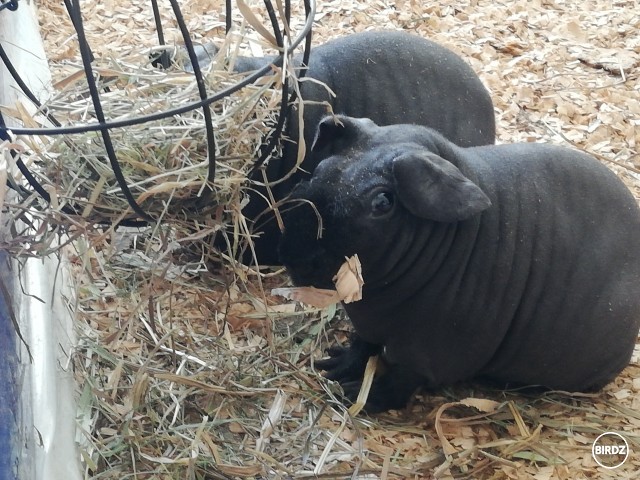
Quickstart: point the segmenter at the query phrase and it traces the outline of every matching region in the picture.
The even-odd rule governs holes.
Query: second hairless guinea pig
[[[332,358],[319,363],[329,377],[341,381],[348,397],[356,397],[368,357],[379,352],[388,368],[374,381],[366,409],[373,411],[402,407],[418,385],[437,386],[481,377],[504,384],[533,385],[572,391],[597,390],[613,379],[629,362],[640,326],[640,210],[631,193],[617,177],[593,157],[572,149],[535,143],[461,148],[431,129],[414,125],[379,126],[370,120],[336,116],[321,121],[313,149],[324,157],[309,180],[294,188],[284,219],[285,231],[280,244],[280,256],[296,285],[332,288],[332,279],[347,256],[359,254],[364,282],[362,300],[344,305],[357,333],[352,347],[330,351]]]
[[[370,118],[378,124],[413,123],[433,128],[458,145],[465,146],[492,144],[495,138],[495,122],[492,102],[488,91],[468,64],[449,49],[415,35],[392,31],[376,31],[347,35],[312,48],[305,79],[299,85],[301,98],[304,102],[302,138],[305,144],[304,159],[299,169],[287,180],[271,188],[276,201],[285,198],[296,183],[310,174],[324,157],[323,151],[309,151],[318,123],[328,113],[345,114],[350,116]],[[261,215],[268,207],[263,187],[256,186],[243,213],[249,220],[256,220],[254,231],[263,233],[256,238],[255,246],[259,262],[264,264],[277,263],[276,247],[280,232],[271,214]],[[289,140],[283,143],[282,158],[271,159],[266,170],[268,181],[279,180],[296,165],[300,135],[299,112],[294,107],[287,120],[286,133]],[[272,61],[274,57],[256,58],[237,58],[236,71],[247,71],[259,68]],[[334,92],[334,96],[318,82],[324,83]],[[263,176],[259,173],[253,179],[262,182]],[[299,64],[301,59],[297,56],[293,63]]]

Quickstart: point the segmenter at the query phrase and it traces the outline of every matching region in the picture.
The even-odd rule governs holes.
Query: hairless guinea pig
[[[304,104],[303,116],[304,124],[302,137],[307,147],[312,143],[319,121],[328,113],[370,118],[379,124],[412,123],[432,127],[457,144],[464,146],[492,144],[495,139],[495,124],[493,106],[489,93],[467,63],[448,49],[418,36],[402,32],[378,31],[358,33],[342,37],[312,48],[305,80],[298,85]],[[261,215],[269,207],[264,198],[264,189],[258,186],[250,195],[248,204],[242,212],[246,217],[256,221],[254,233],[262,231],[254,243],[258,259],[263,264],[277,263],[276,247],[280,232],[271,214]],[[284,142],[282,158],[270,160],[266,172],[269,182],[280,179],[296,166],[300,125],[297,110],[293,109],[288,118],[286,133],[290,141]],[[297,182],[309,175],[323,157],[323,151],[307,152],[300,168],[288,180],[271,187],[276,201],[283,199]],[[235,66],[236,71],[247,71],[259,68],[272,61],[274,57],[256,58],[244,58],[240,57]],[[318,81],[325,83],[335,94],[334,98]],[[254,180],[263,181],[262,174],[257,174]],[[300,56],[293,61],[300,65]]]
[[[327,158],[318,165],[311,179],[294,188],[278,253],[296,285],[328,288],[345,257],[359,254],[364,282],[362,300],[344,305],[357,334],[352,347],[330,349],[331,359],[315,363],[328,371],[328,376],[341,382],[348,397],[356,397],[368,356],[380,353],[388,368],[374,381],[367,406],[369,412],[401,407],[420,384],[432,387],[470,379],[488,379],[503,384],[532,385],[571,391],[595,390],[610,382],[629,362],[640,325],[640,211],[631,193],[611,171],[589,155],[572,149],[535,143],[460,148],[429,128],[412,125],[378,126],[369,120],[339,116],[326,118],[319,126],[313,149]]]

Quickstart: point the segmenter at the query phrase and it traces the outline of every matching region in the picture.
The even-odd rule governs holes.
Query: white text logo
[[[623,465],[629,455],[629,448],[628,443],[622,435],[614,432],[605,432],[597,437],[592,446],[592,455],[597,464],[606,469],[614,469]]]

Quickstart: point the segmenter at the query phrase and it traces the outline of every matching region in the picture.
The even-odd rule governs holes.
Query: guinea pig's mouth
[[[330,256],[320,247],[316,246],[313,250],[298,250],[296,247],[300,245],[298,244],[293,248],[288,248],[288,242],[286,236],[282,239],[279,250],[279,256],[282,263],[286,268],[295,286],[312,286],[318,288],[329,289],[333,289],[334,285],[332,280],[340,265],[339,262],[334,262],[330,260]]]
[[[310,286],[330,289],[334,288],[332,279],[344,259],[333,260],[335,256],[325,249],[319,236],[319,223],[317,213],[307,203],[292,209],[283,216],[285,229],[278,245],[278,255],[281,262],[286,268],[295,286]]]
[[[306,270],[306,267],[301,268],[298,266],[285,265],[290,276],[293,284],[300,287],[314,287],[320,289],[329,289],[327,290],[335,289],[334,283],[330,280],[316,276],[315,272],[310,270]]]
[[[333,289],[334,285],[332,280],[344,260],[343,256],[337,256],[331,251],[327,250],[323,235],[327,233],[327,225],[324,220],[332,216],[326,214],[328,207],[326,197],[315,195],[310,192],[310,182],[300,182],[293,190],[287,202],[287,207],[283,212],[282,219],[285,227],[278,246],[278,258],[286,268],[295,286],[312,286],[318,288]]]

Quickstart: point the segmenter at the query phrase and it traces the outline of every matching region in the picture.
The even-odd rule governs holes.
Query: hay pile
[[[369,418],[363,415],[352,418],[336,398],[335,388],[313,370],[313,361],[334,338],[344,340],[347,322],[333,319],[336,310],[310,311],[264,294],[287,283],[279,272],[254,271],[225,263],[213,273],[206,270],[203,261],[180,259],[175,224],[158,230],[103,231],[82,237],[71,257],[76,283],[76,298],[68,300],[75,314],[80,343],[74,356],[79,388],[79,439],[87,478],[458,478],[607,478],[612,474],[595,464],[590,447],[599,433],[613,430],[624,434],[634,452],[640,451],[640,351],[636,350],[632,363],[606,391],[593,395],[573,395],[557,392],[531,398],[515,392],[458,387],[418,396],[406,410]],[[401,28],[445,44],[467,57],[493,93],[500,141],[546,141],[575,145],[607,161],[640,198],[640,91],[637,87],[640,62],[640,17],[632,1],[502,1],[446,2],[330,0],[319,4],[314,42],[366,28]],[[112,75],[124,65],[142,67],[131,59],[156,43],[149,5],[113,0],[106,2],[83,1],[88,35],[99,63]],[[194,192],[201,183],[202,126],[196,114],[180,126],[159,122],[122,135],[123,164],[153,167],[161,149],[195,167],[170,180],[184,183],[182,192]],[[55,80],[64,81],[79,70],[72,27],[57,2],[43,1],[40,6],[41,22]],[[150,91],[160,88],[168,104],[186,99],[185,86],[178,75],[144,71],[137,78],[116,76],[131,98],[113,98],[113,110],[143,107]],[[222,39],[221,2],[191,1],[183,7],[195,40]],[[145,191],[158,187],[157,211],[162,212],[169,195],[159,187],[167,180],[155,173],[155,183],[139,185]],[[635,453],[612,475],[628,477],[640,469],[640,457]],[[82,181],[60,197],[92,197]],[[248,127],[231,114],[221,130]],[[84,174],[108,173],[89,162]],[[169,30],[168,39],[178,41],[177,31]],[[293,25],[297,29],[302,18],[298,10]],[[173,16],[168,9],[162,13],[169,24]],[[239,107],[238,115],[246,119],[247,110]],[[92,142],[75,139],[82,147]],[[254,155],[254,145],[243,154]]]
[[[110,130],[110,135],[124,176],[138,203],[152,218],[167,222],[173,222],[181,212],[180,205],[187,205],[209,188],[207,184],[208,166],[205,126],[201,108],[169,118]],[[103,140],[99,132],[88,132],[81,135],[56,137],[39,158],[43,177],[57,180],[58,202],[67,202],[91,223],[120,220],[131,210],[117,182],[104,150]],[[213,124],[216,134],[216,176],[212,187],[221,204],[239,202],[239,188],[258,153],[258,149],[267,126],[275,122],[280,96],[274,85],[280,82],[276,74],[270,74],[260,86],[254,85],[216,104],[213,110]],[[95,69],[104,81],[99,85],[110,90],[102,96],[106,117],[116,120],[142,116],[148,113],[163,112],[198,100],[193,75],[176,69],[166,72],[153,68],[146,59],[141,58],[142,65],[129,64],[112,57],[105,66]],[[84,78],[79,77],[48,104],[53,111],[67,113],[64,124],[80,124],[93,123],[87,110],[87,93]],[[205,78],[209,92],[216,92],[230,87],[243,78],[241,74],[230,74],[223,65],[213,64]]]
[[[108,139],[98,130],[46,137],[20,135],[16,140],[21,156],[51,198],[51,208],[36,195],[17,205],[7,205],[17,219],[24,210],[32,213],[42,224],[30,243],[32,253],[39,254],[38,246],[53,243],[51,237],[63,233],[73,238],[91,232],[93,226],[140,223],[141,215],[132,210],[132,197],[146,220],[156,221],[169,228],[171,236],[181,243],[203,238],[222,228],[230,234],[232,243],[248,233],[239,209],[247,193],[246,176],[261,153],[260,146],[278,121],[284,76],[293,74],[291,70],[273,69],[256,81],[213,103],[210,109],[213,124],[208,130],[203,108],[196,108],[171,115],[163,114],[201,101],[198,85],[191,71],[186,48],[176,48],[174,39],[168,46],[175,63],[166,70],[154,68],[149,57],[161,51],[150,25],[138,26],[136,21],[146,17],[132,13],[133,24],[123,27],[120,16],[111,17],[104,4],[83,5],[88,41],[111,37],[118,42],[131,42],[125,50],[111,43],[91,42],[94,59],[92,67],[104,117],[111,123],[123,124],[108,130]],[[67,20],[66,28],[53,30],[58,36],[53,43],[66,46],[52,55],[57,61],[52,66],[54,93],[46,102],[45,110],[64,126],[96,126],[98,116],[77,49],[66,47],[76,44],[71,23],[63,6],[57,5],[50,21]],[[208,41],[209,58],[202,63],[204,86],[209,97],[232,89],[251,74],[231,71],[239,53],[251,54],[244,24],[225,40],[223,24],[218,19],[215,29],[221,39],[213,50]],[[29,127],[54,127],[44,115],[32,116],[18,105],[7,112]],[[16,238],[8,249],[24,253],[24,238]],[[169,36],[178,38],[174,22],[167,22]],[[146,31],[144,40],[128,34],[139,30]],[[108,157],[107,144],[113,144],[114,156]],[[196,48],[203,47],[202,41],[195,40]],[[209,163],[214,158],[215,176]],[[278,157],[278,146],[271,154]],[[118,181],[119,172],[125,182]]]

